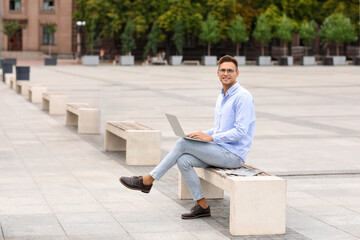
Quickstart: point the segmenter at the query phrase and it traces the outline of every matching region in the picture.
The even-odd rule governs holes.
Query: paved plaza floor
[[[216,74],[216,67],[193,66],[140,66],[126,67],[106,65],[95,67],[72,65],[55,66],[31,66],[31,82],[42,84],[48,87],[48,91],[68,94],[70,102],[88,103],[101,108],[101,135],[79,135],[74,127],[65,127],[65,116],[52,116],[41,110],[41,105],[32,103],[0,82],[0,240],[17,239],[70,239],[74,240],[85,239],[204,239],[209,240],[234,239],[273,240],[288,239],[351,240],[360,239],[360,68],[355,66],[337,67],[265,67],[249,66],[240,68],[239,82],[252,93],[255,103],[257,121],[253,146],[246,163],[283,177],[287,180],[287,231],[286,235],[250,236],[235,237],[229,234],[229,195],[220,200],[209,200],[213,217],[193,220],[181,220],[180,215],[191,208],[194,202],[189,200],[185,201],[177,199],[177,166],[170,170],[161,181],[156,182],[150,194],[144,194],[124,188],[118,181],[119,176],[142,175],[152,170],[151,166],[126,166],[124,153],[103,151],[105,121],[134,120],[162,132],[162,153],[164,157],[177,140],[165,118],[165,112],[177,115],[186,132],[208,129],[212,127],[215,102],[221,86]]]

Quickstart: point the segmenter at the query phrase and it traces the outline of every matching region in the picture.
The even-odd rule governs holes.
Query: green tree
[[[213,14],[209,14],[205,22],[202,23],[201,28],[201,32],[199,36],[199,38],[203,41],[207,42],[208,47],[208,51],[207,52],[210,57],[210,54],[211,44],[215,44],[219,42],[220,40],[220,33],[218,27],[218,21],[211,15]]]
[[[287,45],[292,39],[292,34],[293,26],[291,22],[287,17],[284,13],[282,20],[280,22],[276,32],[275,31],[275,36],[282,40],[282,41],[284,45],[284,56],[287,56]]]
[[[246,30],[246,26],[244,22],[242,17],[239,15],[238,15],[235,20],[231,22],[228,31],[228,35],[232,41],[232,42],[236,43],[236,55],[239,56],[239,48],[241,43],[244,42],[248,41],[249,38],[248,37]]]
[[[342,14],[333,14],[328,17],[325,20],[321,26],[320,32],[320,36],[322,40],[326,43],[335,43],[336,45],[336,54],[339,55],[339,45],[345,42],[352,42],[357,40],[358,39],[356,35],[354,27],[351,23],[349,18],[347,18]],[[327,55],[329,55],[329,48],[327,48]]]
[[[131,55],[131,51],[136,48],[135,40],[134,39],[133,35],[136,30],[136,25],[132,22],[130,18],[129,18],[124,29],[124,31],[121,35],[122,46],[122,50],[123,54],[127,55]]]
[[[303,42],[306,47],[306,57],[308,54],[308,46],[310,45],[310,41],[312,41],[316,36],[316,24],[314,20],[311,21],[302,23],[300,27],[300,31],[299,33],[301,38]]]
[[[87,53],[90,53],[90,55],[93,55],[94,53],[95,38],[95,29],[96,27],[95,22],[95,18],[92,18],[89,22],[88,21],[86,25],[87,39],[87,48],[86,46]]]
[[[202,15],[204,19],[210,14],[216,19],[218,23],[217,26],[218,30],[216,30],[220,33],[220,37],[224,39],[227,37],[227,30],[229,25],[231,21],[235,19],[237,14],[236,9],[236,0],[199,0],[194,2],[200,2],[201,6],[202,7],[198,10]]]
[[[183,54],[183,44],[184,40],[183,33],[183,26],[181,20],[177,20],[175,24],[174,30],[174,34],[173,39],[178,53],[181,55]]]
[[[157,52],[157,47],[160,35],[160,30],[156,24],[153,24],[151,31],[148,35],[147,37],[148,41],[145,47],[144,52],[144,59],[150,52],[151,51],[154,56]]]
[[[16,19],[16,21],[3,21],[3,33],[9,37],[10,38],[14,36],[12,35],[14,35],[16,31],[20,29],[19,23]]]
[[[264,44],[269,43],[271,39],[271,28],[269,24],[268,23],[267,17],[263,14],[261,14],[257,19],[256,25],[253,34],[254,38],[258,40],[261,44],[261,55],[264,56]]]
[[[317,13],[320,17],[320,21],[316,21],[319,22],[323,22],[326,18],[332,14],[340,14],[340,13],[349,18],[352,24],[356,25],[358,30],[360,29],[359,12],[359,1],[357,0],[323,0],[321,6],[320,11]]]
[[[49,23],[45,24],[46,31],[48,32],[50,38],[49,41],[49,55],[51,58],[51,47],[53,40],[52,38],[54,37],[54,33],[57,31],[57,27],[56,23]]]

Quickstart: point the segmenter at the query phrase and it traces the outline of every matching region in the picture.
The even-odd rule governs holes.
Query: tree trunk
[[[305,51],[305,56],[308,56],[308,46],[306,46]]]
[[[284,57],[288,56],[287,55],[287,47],[285,42],[284,44]]]
[[[236,46],[236,56],[239,56],[239,45],[241,44],[237,43]]]
[[[51,59],[51,44],[50,42],[49,49],[49,55]]]
[[[264,46],[265,45],[261,44],[261,56],[264,56]]]
[[[211,43],[208,43],[208,56],[210,56]]]
[[[339,44],[336,44],[336,55],[339,56]]]

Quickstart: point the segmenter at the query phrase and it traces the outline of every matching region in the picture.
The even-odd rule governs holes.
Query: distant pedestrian
[[[104,61],[104,56],[105,52],[103,48],[101,48],[100,51],[100,60],[103,61]]]

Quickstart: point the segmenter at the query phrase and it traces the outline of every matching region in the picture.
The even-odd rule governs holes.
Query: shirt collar
[[[225,97],[232,94],[233,93],[240,87],[239,83],[238,82],[234,84],[231,88],[227,90],[227,95]],[[223,97],[224,95],[224,91],[222,87],[221,92]]]

